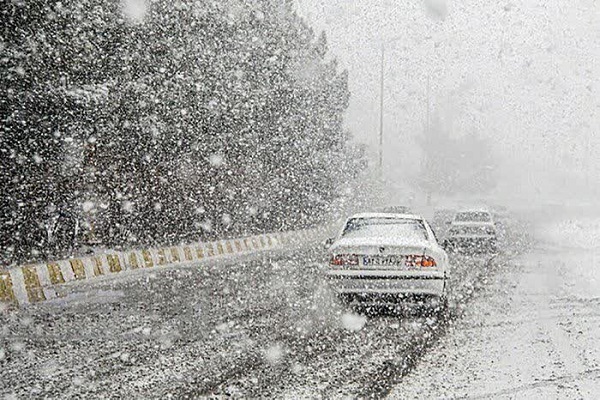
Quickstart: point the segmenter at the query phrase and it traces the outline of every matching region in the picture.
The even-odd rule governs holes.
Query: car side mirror
[[[329,249],[333,244],[335,240],[334,238],[328,238],[323,242],[323,246],[325,249]]]

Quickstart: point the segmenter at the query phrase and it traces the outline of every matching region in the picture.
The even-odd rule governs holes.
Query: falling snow
[[[539,0],[467,1],[434,0],[375,2],[371,0],[86,0],[76,1],[16,0],[1,2],[0,67],[0,398],[499,398],[600,398],[600,302],[600,207],[599,116],[600,3],[593,1],[568,2]]]

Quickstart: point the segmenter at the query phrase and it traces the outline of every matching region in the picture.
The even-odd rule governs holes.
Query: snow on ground
[[[395,389],[391,398],[461,398],[594,399],[600,397],[600,252],[599,220],[571,219],[540,226],[537,230],[538,242],[534,251],[518,258],[514,264],[498,275],[470,306],[464,316],[441,341]]]

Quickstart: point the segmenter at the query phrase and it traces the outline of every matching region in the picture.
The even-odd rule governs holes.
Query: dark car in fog
[[[498,247],[497,244],[498,240],[496,227],[492,215],[489,211],[481,209],[457,212],[451,223],[444,242],[444,247],[448,250],[453,251],[476,252],[484,252],[495,253]]]
[[[488,226],[476,225],[472,226],[466,225],[455,226],[450,229],[444,242],[444,246],[447,250],[454,251],[479,252],[496,252],[498,247],[497,244],[497,235],[495,227],[487,225]]]

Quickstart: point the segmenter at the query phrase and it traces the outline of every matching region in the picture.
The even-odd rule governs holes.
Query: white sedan
[[[422,217],[414,215],[378,213],[365,213],[350,217],[337,237],[328,241],[330,260],[324,273],[334,290],[345,300],[372,303],[394,303],[399,300],[408,301],[415,299],[420,303],[446,306],[446,289],[449,267],[448,256],[438,243],[434,233],[428,223]]]

